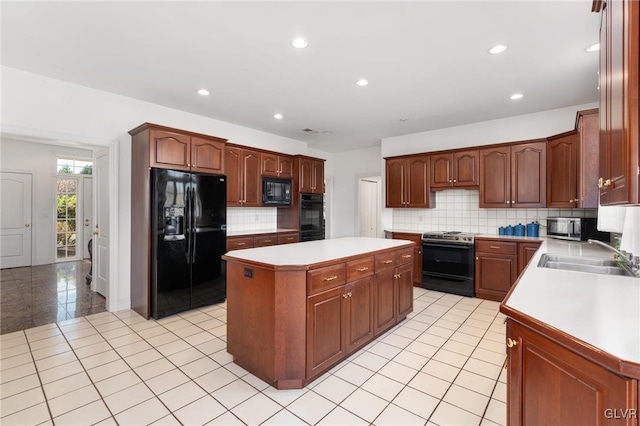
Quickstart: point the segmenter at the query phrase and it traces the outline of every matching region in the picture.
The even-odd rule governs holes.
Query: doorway
[[[380,225],[380,219],[381,209],[380,205],[381,195],[381,177],[368,177],[358,179],[358,236],[365,237],[377,238],[381,236]]]

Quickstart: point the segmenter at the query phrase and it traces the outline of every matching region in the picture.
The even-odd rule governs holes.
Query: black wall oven
[[[300,193],[300,241],[308,241],[325,239],[325,224],[323,195],[319,194],[308,194]]]
[[[473,236],[459,235],[457,240],[447,240],[446,237],[438,238],[431,234],[424,234],[422,241],[422,277],[423,287],[428,289],[471,297],[475,296],[474,281],[474,249]],[[447,235],[445,232],[439,235]]]

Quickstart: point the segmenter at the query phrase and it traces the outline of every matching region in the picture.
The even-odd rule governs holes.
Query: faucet
[[[618,254],[623,262],[622,266],[629,270],[635,277],[639,276],[640,270],[640,256],[635,256],[631,253],[626,254],[619,250],[601,241],[592,239],[588,239],[588,243],[595,244],[599,245]]]

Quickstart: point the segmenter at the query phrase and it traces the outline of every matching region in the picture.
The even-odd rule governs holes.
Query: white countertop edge
[[[583,242],[571,242],[552,239],[545,239],[509,297],[503,304],[508,307],[527,315],[610,354],[618,359],[640,364],[640,279],[632,277],[600,275],[586,272],[555,270],[537,266],[542,255],[546,253],[555,254],[563,254],[611,259],[614,252]]]

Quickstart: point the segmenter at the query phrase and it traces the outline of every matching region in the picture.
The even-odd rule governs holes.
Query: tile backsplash
[[[262,207],[256,208],[227,207],[227,231],[247,231],[272,230],[277,228],[277,208]]]
[[[499,226],[516,225],[520,222],[524,225],[533,221],[537,221],[541,224],[540,231],[541,236],[546,236],[546,217],[597,217],[597,209],[514,208],[497,209],[493,208],[479,208],[479,191],[455,189],[436,192],[436,207],[431,209],[393,209],[393,229],[398,229],[421,232],[428,231],[458,231],[497,235]]]

